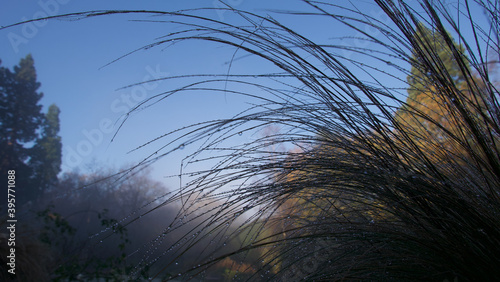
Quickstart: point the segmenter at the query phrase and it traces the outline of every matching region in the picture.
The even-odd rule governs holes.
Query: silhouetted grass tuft
[[[318,43],[282,24],[275,18],[225,7],[246,24],[230,24],[206,15],[207,9],[176,12],[149,12],[160,16],[156,21],[182,27],[144,47],[168,46],[194,40],[208,41],[236,48],[238,54],[248,54],[269,73],[239,73],[187,75],[163,79],[190,79],[186,86],[166,92],[145,101],[141,106],[153,104],[182,91],[203,91],[246,96],[255,106],[231,118],[199,123],[164,135],[147,145],[151,146],[173,137],[138,165],[146,165],[178,149],[195,145],[200,147],[185,159],[184,165],[217,162],[209,171],[181,172],[188,181],[166,203],[182,200],[183,208],[161,235],[182,230],[186,235],[157,255],[152,255],[156,242],[151,243],[142,265],[154,265],[155,257],[169,259],[165,269],[170,269],[191,252],[196,252],[197,260],[174,273],[172,277],[210,276],[210,268],[239,264],[227,272],[227,278],[293,281],[298,280],[454,280],[491,281],[500,278],[500,155],[499,150],[500,118],[498,80],[499,40],[499,3],[494,1],[459,1],[455,3],[422,0],[411,4],[400,1],[374,1],[374,5],[356,7],[317,1],[304,1],[307,12],[277,11],[304,20],[313,17],[331,19],[333,28],[340,23],[351,29],[358,44],[343,44],[342,40],[332,39],[328,44]],[[272,126],[278,127],[243,145],[227,145],[230,139]],[[414,92],[423,93],[427,100],[407,100],[406,90],[411,87],[407,81],[421,82]],[[79,17],[125,13],[145,13],[139,10],[79,13]],[[419,36],[425,27],[442,40],[436,47],[429,38]],[[445,58],[454,62],[454,73],[450,73]],[[437,51],[438,47],[446,50],[445,55]],[[479,16],[477,11],[483,11],[486,17]]]
[[[233,11],[248,22],[250,26],[235,26],[217,21],[212,28],[200,23],[187,24],[185,32],[165,37],[163,43],[199,39],[232,46],[275,65],[279,72],[257,76],[254,80],[230,74],[200,81],[201,89],[260,97],[262,101],[252,111],[227,120],[221,120],[196,126],[193,132],[211,140],[196,153],[213,150],[247,123],[258,129],[278,124],[283,131],[267,135],[244,146],[222,151],[220,164],[187,185],[182,194],[193,203],[211,198],[220,200],[200,227],[204,234],[220,233],[226,243],[244,233],[244,239],[236,250],[206,255],[206,261],[211,262],[253,249],[259,250],[260,271],[244,279],[319,280],[366,279],[385,280],[495,280],[498,276],[500,226],[499,217],[499,137],[498,78],[492,76],[491,61],[497,60],[499,48],[494,23],[498,21],[498,2],[456,3],[461,23],[456,20],[449,7],[426,1],[414,6],[401,2],[375,1],[391,21],[384,22],[366,13],[322,2],[306,1],[314,10],[307,15],[330,17],[360,32],[370,48],[318,44],[295,32],[272,18],[241,11]],[[396,83],[416,74],[404,68],[414,66],[423,76],[412,79],[428,82],[418,90],[431,98],[438,108],[420,101],[406,100],[404,91],[388,86],[383,77],[392,77]],[[447,62],[425,38],[418,35],[422,25],[443,39],[446,56],[454,61],[461,85],[446,67]],[[237,85],[230,89],[211,89],[209,85],[219,80],[259,88],[262,92],[239,92]],[[482,27],[470,13],[469,6],[480,4],[490,19],[491,26]],[[301,149],[289,153],[270,149],[283,144],[294,144]],[[221,188],[241,179],[248,180],[230,192],[218,194]],[[250,208],[258,209],[259,213],[247,212],[251,218],[242,224],[233,219]],[[350,57],[343,57],[342,49],[353,53]],[[226,229],[226,224],[239,225],[234,229]],[[206,267],[209,263],[195,268],[194,273]],[[363,73],[372,80],[360,80]],[[450,34],[464,47],[458,47]],[[187,136],[188,143],[198,138]]]

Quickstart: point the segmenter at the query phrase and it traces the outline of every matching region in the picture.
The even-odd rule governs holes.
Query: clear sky
[[[151,42],[156,38],[171,32],[168,25],[157,23],[131,22],[130,19],[156,19],[149,16],[106,16],[78,21],[56,20],[28,24],[0,31],[0,57],[3,66],[11,68],[28,54],[32,54],[44,97],[41,102],[45,111],[50,104],[55,103],[61,110],[61,134],[63,142],[63,171],[77,169],[86,171],[86,165],[95,161],[100,165],[117,167],[139,161],[153,149],[153,147],[127,155],[128,151],[170,130],[215,117],[222,112],[236,113],[245,107],[242,101],[235,98],[218,95],[188,95],[174,96],[158,106],[145,110],[129,119],[114,141],[109,143],[117,127],[115,122],[132,107],[144,99],[160,93],[162,89],[172,88],[172,81],[153,83],[139,87],[117,90],[130,84],[164,76],[206,72],[220,69],[220,73],[227,72],[227,63],[234,50],[212,46],[210,50],[205,50],[205,46],[188,44],[163,50],[159,48],[137,53],[103,68],[108,63],[126,53]],[[213,1],[95,1],[48,0],[34,1],[2,1],[0,9],[0,25],[4,26],[21,21],[42,16],[94,10],[121,9],[133,9],[171,11],[202,7],[214,7]],[[154,174],[158,177],[178,173],[182,153],[178,153],[156,165]],[[280,8],[280,5],[270,5],[265,1],[248,1],[230,1],[235,7],[254,11],[264,5],[270,8]],[[212,17],[222,20],[235,19],[229,13],[219,14],[212,10]]]
[[[0,31],[0,57],[3,66],[11,68],[30,52],[33,56],[44,97],[41,102],[45,109],[54,102],[61,110],[61,134],[63,142],[63,170],[67,171],[75,169],[86,170],[85,165],[94,161],[103,165],[117,167],[140,160],[157,147],[151,147],[127,155],[128,151],[168,131],[197,122],[218,117],[229,117],[241,111],[247,106],[242,99],[223,95],[191,94],[174,96],[155,106],[142,111],[129,120],[111,144],[110,140],[117,128],[115,122],[135,104],[166,89],[172,89],[177,82],[170,80],[119,90],[123,86],[163,76],[210,72],[226,73],[228,69],[227,63],[236,50],[204,43],[174,45],[166,49],[161,47],[139,52],[102,68],[106,64],[131,51],[152,42],[158,37],[173,31],[170,25],[160,23],[129,21],[133,19],[157,19],[156,17],[133,15],[119,15],[92,18],[78,21],[53,20],[14,27]],[[42,16],[94,10],[113,10],[130,9],[172,11],[183,9],[205,7],[214,7],[216,2],[199,0],[187,1],[145,1],[123,0],[117,1],[33,0],[27,1],[3,1],[0,5],[0,25],[4,26],[21,21]],[[287,16],[272,14],[310,37],[321,36],[326,39],[339,36],[343,28],[339,25],[324,25],[310,18],[299,22]],[[299,1],[232,0],[227,2],[237,8],[260,13],[265,9],[309,10],[307,6]],[[183,153],[179,152],[163,160],[155,166],[154,176],[159,177],[177,173]],[[260,71],[251,59],[241,59],[232,67],[235,74],[239,70],[256,73]],[[224,21],[236,20],[236,15],[211,11],[211,17]],[[362,5],[373,15],[380,13],[372,4]],[[244,142],[253,136],[242,136],[234,142]],[[354,46],[358,43],[353,39],[342,42]]]

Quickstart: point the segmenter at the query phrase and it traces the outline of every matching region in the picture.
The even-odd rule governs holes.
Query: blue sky
[[[127,155],[128,151],[162,134],[180,127],[218,117],[229,117],[241,111],[248,106],[243,99],[219,94],[210,95],[197,93],[174,96],[157,105],[134,115],[125,125],[111,144],[110,140],[117,128],[115,122],[134,105],[144,99],[176,86],[178,82],[170,80],[117,90],[121,87],[163,76],[210,72],[227,73],[228,65],[224,63],[229,61],[235,50],[206,43],[179,44],[168,48],[156,48],[136,53],[107,66],[102,67],[120,56],[151,42],[156,38],[173,31],[171,25],[130,21],[132,19],[156,19],[155,17],[134,15],[118,15],[92,18],[78,21],[52,20],[0,30],[0,58],[4,67],[11,67],[30,52],[34,56],[38,76],[44,96],[42,103],[45,109],[54,102],[61,108],[61,134],[63,141],[63,169],[67,171],[75,169],[86,170],[85,165],[95,161],[105,166],[119,167],[125,164],[137,162],[153,150],[154,146]],[[93,10],[122,9],[131,9],[173,11],[201,7],[214,7],[215,1],[108,1],[43,0],[39,1],[12,1],[0,3],[0,25],[6,25],[40,16]],[[342,34],[345,29],[339,25],[330,24],[326,26],[320,21],[311,18],[297,23],[296,18],[273,14],[285,23],[310,37],[330,38],[344,35],[357,36],[351,32]],[[306,5],[297,1],[232,0],[227,2],[238,8],[263,14],[263,8],[272,9],[307,10]],[[177,173],[184,152],[177,152],[155,165],[154,176],[158,178]],[[241,71],[258,73],[263,70],[251,58],[237,61],[231,69],[235,73]],[[207,15],[222,21],[235,21],[237,16],[228,13],[219,13],[210,10]],[[369,4],[363,6],[373,15],[380,11]],[[244,142],[255,136],[238,137],[233,142]],[[358,44],[352,39],[343,43],[354,45]]]
[[[44,97],[41,102],[45,109],[54,102],[61,110],[61,134],[63,142],[63,171],[78,169],[85,172],[87,164],[95,162],[104,166],[118,167],[139,161],[154,148],[127,155],[128,151],[168,131],[197,122],[212,118],[223,112],[228,114],[243,110],[246,105],[240,99],[219,95],[190,95],[174,96],[163,103],[133,116],[125,125],[114,141],[110,143],[112,137],[117,128],[115,122],[134,105],[144,99],[160,93],[162,89],[172,88],[172,81],[155,83],[122,90],[116,90],[127,85],[163,76],[207,72],[218,68],[222,74],[228,69],[226,64],[234,50],[212,46],[210,50],[205,50],[205,46],[189,44],[164,50],[160,48],[136,53],[101,69],[101,67],[122,55],[144,45],[169,32],[167,24],[134,22],[128,20],[151,18],[143,16],[107,16],[78,21],[53,20],[14,27],[0,31],[0,58],[4,67],[12,68],[23,57],[31,53],[35,60],[35,65]],[[93,10],[120,9],[164,10],[171,11],[201,7],[214,7],[211,1],[96,1],[41,0],[37,1],[11,1],[0,4],[0,25],[6,25],[42,16]],[[154,175],[158,177],[177,173],[182,157],[182,152],[173,155],[156,165]],[[264,4],[270,5],[264,1],[230,1],[235,7],[254,11]],[[229,13],[219,14],[212,10],[212,17],[222,20],[235,19]]]

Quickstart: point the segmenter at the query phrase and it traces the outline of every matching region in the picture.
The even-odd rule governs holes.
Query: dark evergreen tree
[[[32,192],[34,193],[33,198],[38,196],[57,181],[57,176],[60,171],[61,164],[62,150],[61,138],[58,134],[60,128],[59,119],[60,109],[53,103],[49,108],[44,120],[42,127],[42,134],[33,148],[32,157],[30,160],[30,165],[34,171],[34,175],[33,179],[37,182],[37,190]]]
[[[37,139],[38,135],[38,130],[42,124],[44,119],[39,102],[44,95],[37,91],[41,84],[37,82],[36,71],[34,65],[34,61],[31,55],[28,55],[20,61],[19,65],[14,67],[14,72],[8,69],[0,66],[0,170],[6,180],[8,170],[16,170],[16,203],[19,204],[34,199],[29,193],[35,189],[33,186],[33,170],[28,164],[31,157],[32,145]]]

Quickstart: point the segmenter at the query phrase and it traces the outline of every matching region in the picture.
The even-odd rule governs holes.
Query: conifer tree
[[[53,103],[49,108],[44,120],[42,127],[43,131],[41,136],[33,148],[33,154],[30,163],[34,170],[34,178],[37,183],[38,188],[35,193],[36,195],[41,193],[57,181],[57,176],[60,171],[62,151],[61,137],[58,135],[60,127],[59,120],[60,109]]]
[[[16,170],[18,191],[17,192],[16,202],[21,203],[30,200],[29,191],[32,187],[33,171],[28,162],[31,156],[31,148],[30,143],[35,142],[38,136],[38,130],[42,124],[44,116],[41,112],[42,106],[38,103],[43,96],[43,94],[37,91],[41,84],[37,81],[36,71],[34,65],[34,61],[31,55],[27,55],[25,58],[21,59],[19,65],[14,67],[14,72],[10,71],[8,68],[0,67],[0,160],[1,158],[0,170],[5,179],[8,170]]]
[[[430,158],[440,163],[451,154],[457,157],[454,161],[462,162],[473,157],[474,154],[484,155],[484,152],[477,152],[475,146],[463,146],[467,143],[471,145],[478,142],[471,139],[471,132],[467,132],[464,122],[468,120],[474,121],[478,126],[484,125],[487,118],[488,104],[488,95],[483,82],[478,75],[473,73],[463,45],[456,43],[449,33],[430,29],[420,22],[415,28],[412,57],[409,61],[411,65],[411,71],[407,78],[408,88],[408,96],[406,101],[396,113],[395,119],[399,127],[400,132],[411,133],[411,139],[421,148],[423,153],[428,153]],[[436,147],[445,148],[448,153],[440,156],[433,153]],[[467,114],[466,119],[461,115]]]
[[[452,130],[457,127],[448,113],[454,110],[450,108],[453,97],[452,93],[440,93],[443,83],[455,89],[464,90],[467,86],[464,72],[470,72],[470,67],[467,59],[460,60],[464,65],[462,69],[453,51],[454,48],[461,57],[465,58],[463,46],[456,44],[448,33],[448,37],[452,40],[453,47],[449,45],[442,34],[428,28],[421,23],[416,26],[416,31],[413,38],[415,42],[413,45],[413,55],[410,61],[412,65],[411,72],[407,77],[408,89],[407,88],[408,96],[406,102],[396,113],[396,120],[402,122],[415,130],[421,139],[430,139],[441,141],[447,138],[440,127],[441,126],[448,130]]]

